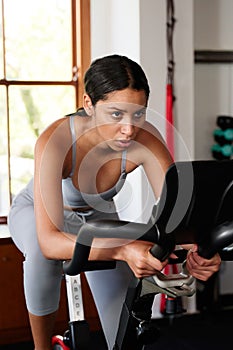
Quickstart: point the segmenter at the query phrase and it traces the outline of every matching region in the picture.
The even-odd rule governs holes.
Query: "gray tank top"
[[[105,201],[109,201],[120,191],[124,184],[127,175],[126,172],[126,156],[127,152],[126,150],[122,152],[121,174],[116,184],[110,189],[104,192],[97,194],[90,194],[81,192],[73,185],[72,178],[73,172],[75,167],[76,157],[76,138],[74,126],[74,120],[75,115],[70,115],[70,127],[72,138],[72,169],[70,174],[67,178],[62,180],[62,188],[64,204],[73,208],[83,208],[88,206],[93,208],[98,207],[101,202]]]

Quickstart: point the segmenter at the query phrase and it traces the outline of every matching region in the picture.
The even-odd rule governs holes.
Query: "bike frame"
[[[206,258],[211,258],[217,251],[226,260],[233,260],[232,248],[228,256],[225,249],[233,243],[233,224],[232,209],[233,181],[233,161],[188,161],[175,163],[168,169],[159,203],[154,209],[151,218],[147,224],[141,224],[118,221],[104,221],[94,222],[90,225],[84,224],[78,233],[74,255],[71,261],[63,263],[66,276],[70,320],[69,325],[69,332],[70,336],[69,345],[69,350],[87,350],[89,346],[88,337],[89,329],[84,317],[80,279],[79,274],[83,271],[114,268],[114,262],[89,262],[88,258],[93,238],[123,237],[127,239],[137,239],[148,240],[155,243],[151,250],[152,255],[161,260],[166,259],[174,249],[176,244],[193,243],[198,243],[200,255]],[[183,263],[181,273],[167,276],[161,273],[149,278],[140,279],[134,278],[129,288],[122,309],[115,345],[113,350],[142,350],[145,344],[155,340],[158,335],[151,321],[151,310],[155,294],[163,293],[173,298],[192,295],[196,292],[191,286],[193,279],[187,272]],[[82,244],[84,237],[86,244]],[[67,346],[65,339],[63,346]],[[68,349],[61,347],[62,350]]]

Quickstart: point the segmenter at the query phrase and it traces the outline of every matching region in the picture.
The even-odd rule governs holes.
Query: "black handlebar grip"
[[[75,249],[75,253],[71,261],[65,261],[63,264],[63,269],[64,273],[65,273],[72,276],[76,275],[84,271],[85,264],[87,263],[90,251],[91,246],[84,245],[78,242],[76,242]]]
[[[199,246],[198,250],[198,254],[202,257],[206,259],[211,259],[217,252],[217,250],[212,247],[207,245],[202,245],[204,246]]]
[[[198,251],[199,255],[207,259],[209,259],[213,257],[217,252],[221,252],[222,249],[227,247],[228,246],[233,243],[233,221],[229,221],[221,224],[214,228],[211,232],[207,239],[199,244]]]
[[[167,251],[161,246],[157,244],[155,244],[150,250],[150,252],[152,255],[154,257],[161,261],[167,260],[166,259],[168,256],[169,255]]]
[[[174,249],[175,247],[175,241],[173,236],[168,234],[166,234],[161,237],[158,243],[159,244],[154,244],[154,245],[150,250],[150,252],[153,256],[154,257],[161,261],[163,261],[167,259]]]

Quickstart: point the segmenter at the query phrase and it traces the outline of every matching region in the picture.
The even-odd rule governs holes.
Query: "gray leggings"
[[[37,316],[41,316],[55,312],[58,309],[60,296],[60,288],[62,276],[62,262],[55,260],[47,260],[42,254],[38,243],[36,229],[33,202],[25,189],[14,199],[9,215],[9,227],[12,238],[17,247],[24,255],[25,259],[24,264],[24,290],[27,307],[29,312]],[[86,276],[92,292],[109,349],[113,348],[117,330],[121,309],[129,283],[133,275],[127,264],[118,261],[116,269],[112,270],[87,272]],[[76,234],[83,223],[83,218],[75,212],[65,211],[64,214],[65,218],[64,231]],[[97,219],[116,218],[116,214],[106,214],[95,211],[92,215],[87,217],[86,220]]]

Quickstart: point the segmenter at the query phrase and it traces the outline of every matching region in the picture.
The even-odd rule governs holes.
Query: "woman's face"
[[[99,137],[100,137],[100,142],[116,151],[122,151],[130,146],[145,121],[146,113],[147,100],[144,90],[139,91],[128,88],[126,89],[110,93],[109,94],[106,100],[102,100],[97,102],[94,108],[94,117],[95,127]]]

